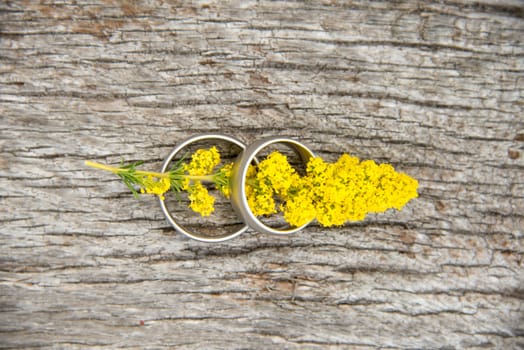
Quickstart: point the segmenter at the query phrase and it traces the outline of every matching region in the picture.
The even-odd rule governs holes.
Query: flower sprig
[[[136,198],[140,194],[156,194],[160,199],[165,200],[165,193],[170,190],[178,196],[181,191],[187,191],[190,202],[189,208],[203,216],[209,216],[214,210],[214,197],[210,195],[203,182],[214,183],[216,188],[225,196],[229,198],[229,179],[232,163],[224,165],[214,172],[215,168],[220,164],[220,155],[215,146],[208,149],[200,149],[193,154],[189,163],[185,163],[183,158],[174,163],[168,171],[164,173],[136,170],[144,162],[138,162],[127,164],[121,163],[119,167],[115,167],[91,161],[85,161],[86,165],[111,172],[119,176]]]
[[[401,210],[407,202],[417,197],[418,181],[406,174],[398,172],[389,164],[378,164],[371,160],[361,161],[356,157],[344,154],[334,163],[328,163],[319,157],[311,158],[306,167],[306,173],[303,177],[290,165],[285,155],[275,151],[257,165],[252,165],[248,168],[246,182],[246,194],[249,207],[255,216],[267,216],[280,212],[290,225],[299,227],[315,219],[323,226],[333,226],[342,225],[349,221],[359,221],[364,219],[368,213],[380,213],[392,208]],[[114,167],[90,161],[85,162],[90,166],[117,174],[136,197],[140,194],[155,194],[163,200],[167,191],[171,190],[178,196],[181,191],[186,191],[190,201],[189,208],[203,216],[209,216],[214,210],[215,199],[203,183],[212,183],[221,194],[229,198],[229,184],[233,163],[229,163],[220,167],[220,154],[215,146],[208,149],[199,149],[192,155],[189,163],[185,163],[184,158],[173,164],[169,171],[161,173],[138,170],[139,162]]]

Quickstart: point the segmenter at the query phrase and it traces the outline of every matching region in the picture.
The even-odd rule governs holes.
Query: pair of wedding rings
[[[207,242],[221,242],[236,237],[250,228],[261,233],[276,234],[282,235],[296,233],[308,224],[298,227],[285,226],[276,228],[270,226],[254,215],[252,210],[249,206],[246,195],[246,178],[249,166],[258,163],[257,156],[263,150],[274,145],[285,146],[295,153],[301,163],[305,166],[310,158],[315,156],[306,146],[294,140],[283,137],[268,137],[258,140],[247,146],[239,140],[233,137],[217,133],[207,133],[188,138],[173,149],[163,163],[161,171],[166,172],[174,160],[189,146],[203,141],[212,144],[216,142],[226,143],[236,146],[241,150],[235,159],[230,180],[230,199],[233,209],[243,223],[240,228],[234,231],[217,234],[211,234],[207,232],[195,232],[186,228],[176,220],[163,199],[159,199],[161,208],[169,223],[179,232],[186,236],[196,240]]]

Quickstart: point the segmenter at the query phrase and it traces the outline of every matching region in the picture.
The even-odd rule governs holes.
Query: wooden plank
[[[334,348],[515,349],[524,347],[523,309],[524,157],[523,83],[524,79],[524,9],[520,1],[352,2],[324,1],[291,2],[243,1],[233,5],[218,1],[64,1],[53,2],[9,1],[0,3],[0,201],[0,348],[12,348]],[[176,234],[167,224],[154,197],[135,200],[117,178],[84,167],[86,158],[115,165],[121,160],[146,160],[146,168],[159,169],[162,161],[179,140],[203,132],[224,132],[238,137],[248,143],[264,135],[284,135],[296,138],[330,161],[346,151],[361,158],[390,163],[420,180],[420,196],[401,211],[369,216],[365,221],[327,230],[315,224],[291,237],[266,236],[250,231],[232,241],[216,244],[198,243]]]

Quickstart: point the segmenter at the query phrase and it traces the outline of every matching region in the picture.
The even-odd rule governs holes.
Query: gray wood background
[[[61,1],[0,1],[0,348],[271,349],[516,349],[524,347],[524,117],[524,4],[519,1],[296,1],[246,1],[226,2],[65,0]],[[153,196],[135,200],[116,177],[84,167],[86,158],[117,165],[120,159],[146,160],[145,168],[156,169],[178,141],[192,135],[209,131],[228,133],[250,142],[264,135],[286,135],[302,141],[318,154],[332,161],[342,152],[390,163],[420,180],[420,197],[400,212],[391,211],[339,228],[324,229],[315,224],[293,236],[277,237],[248,232],[232,241],[209,245],[184,238],[170,228]]]

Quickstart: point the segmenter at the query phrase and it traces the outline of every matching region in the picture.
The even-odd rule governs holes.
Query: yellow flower
[[[220,155],[215,145],[209,149],[199,149],[192,155],[190,163],[184,165],[184,169],[189,176],[184,178],[182,181],[181,188],[187,191],[190,202],[189,207],[194,211],[201,214],[203,216],[209,216],[214,210],[214,206],[215,198],[209,194],[208,189],[202,185],[201,179],[191,179],[192,176],[197,177],[208,178],[205,180],[215,180],[215,176],[212,176],[213,170],[220,162]]]
[[[341,225],[348,221],[356,221],[363,220],[368,213],[373,212],[379,213],[391,208],[401,209],[409,200],[418,196],[416,191],[419,183],[414,179],[405,174],[396,172],[392,166],[388,164],[377,165],[374,161],[370,160],[359,162],[358,158],[344,154],[335,164],[327,164],[320,166],[308,168],[308,176],[315,182],[314,193],[314,202],[317,209],[317,219],[323,226]],[[317,179],[322,179],[324,183],[319,183]],[[318,159],[314,162],[321,163]]]
[[[291,189],[295,188],[300,179],[294,168],[288,162],[286,156],[276,151],[269,155],[266,159],[259,163],[257,167],[250,166],[248,170],[246,182],[246,194],[249,205],[254,215],[259,216],[277,213],[274,196],[277,195],[284,200],[288,199]],[[296,215],[289,214],[293,223],[304,220]],[[290,202],[289,209],[294,205]],[[290,212],[287,208],[285,212]]]
[[[209,175],[213,173],[213,169],[220,163],[220,155],[216,147],[214,146],[207,150],[205,149],[199,149],[192,155],[191,160],[189,164],[185,165],[185,169],[189,175],[198,176],[202,176]]]
[[[250,165],[247,172],[246,179],[246,195],[249,207],[252,209],[253,214],[257,216],[268,215],[276,213],[275,204],[273,197],[273,189],[265,181],[261,181],[257,176],[257,171],[254,166]]]
[[[159,195],[160,199],[164,200],[164,193],[168,191],[171,185],[169,177],[158,178],[151,175],[141,177],[141,185],[140,192],[143,193]]]
[[[379,165],[370,160],[360,162],[358,158],[345,154],[334,163],[326,163],[320,157],[311,158],[307,165],[307,175],[301,178],[288,163],[286,157],[275,151],[259,164],[257,168],[249,169],[247,179],[246,192],[249,205],[255,215],[266,215],[275,213],[275,194],[284,202],[279,207],[288,223],[294,226],[301,226],[316,218],[322,226],[342,225],[346,222],[363,220],[369,212],[379,213],[391,208],[401,209],[410,200],[417,197],[418,182],[405,174],[396,172],[390,164]]]
[[[276,194],[282,197],[286,197],[288,191],[292,184],[297,181],[299,177],[294,168],[287,162],[287,157],[279,152],[275,151],[269,155],[266,159],[259,164],[257,169],[256,178],[259,183],[264,183],[271,187]]]
[[[285,219],[291,226],[299,227],[308,223],[316,217],[316,209],[313,204],[311,187],[308,180],[300,177],[290,190],[287,196],[288,199],[284,203],[280,205],[280,209],[283,213]]]
[[[203,216],[209,216],[214,210],[214,206],[215,198],[209,194],[207,189],[203,186],[201,182],[198,181],[194,184],[189,186],[187,190],[190,203],[189,207],[194,211],[201,214]]]

